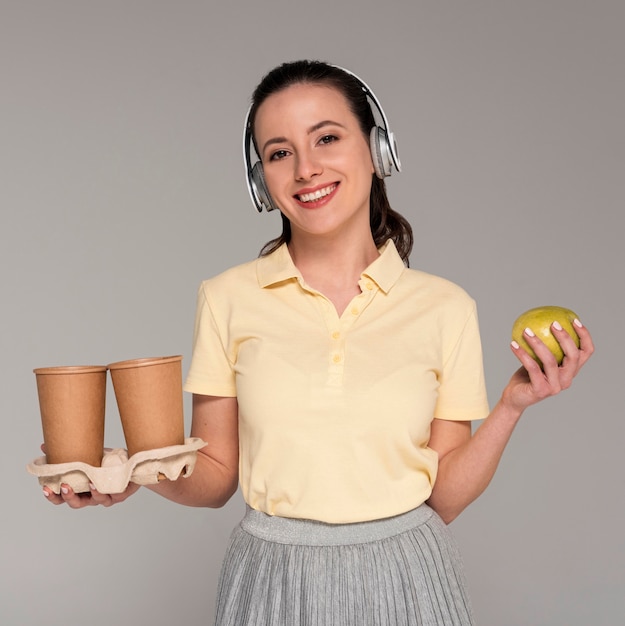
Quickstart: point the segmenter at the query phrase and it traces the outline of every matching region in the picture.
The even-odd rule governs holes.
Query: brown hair
[[[376,124],[375,119],[366,95],[358,79],[338,67],[319,61],[302,60],[283,64],[275,68],[265,75],[253,93],[249,116],[251,133],[255,149],[254,128],[256,115],[259,107],[269,96],[295,84],[304,83],[323,84],[338,90],[346,99],[352,111],[358,120],[363,133],[368,140],[370,131]],[[391,208],[387,195],[384,181],[373,174],[370,197],[370,227],[375,244],[378,248],[389,238],[393,240],[398,251],[405,264],[409,265],[409,257],[413,244],[413,235],[411,226],[405,218]],[[283,228],[281,235],[265,244],[261,250],[261,257],[269,254],[291,239],[291,227],[288,219],[281,213]]]

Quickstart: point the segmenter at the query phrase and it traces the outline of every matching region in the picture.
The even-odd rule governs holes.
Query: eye
[[[334,142],[338,140],[338,139],[339,138],[334,135],[328,134],[330,135],[324,135],[319,141],[319,143],[324,144],[329,144]]]
[[[289,154],[287,150],[281,149],[283,150],[278,150],[272,153],[269,158],[270,161],[279,160],[280,160],[284,158]]]

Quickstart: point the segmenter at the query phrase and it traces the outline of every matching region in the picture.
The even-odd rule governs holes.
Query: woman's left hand
[[[514,342],[510,345],[512,350],[522,364],[521,368],[512,376],[502,395],[502,403],[521,412],[528,407],[546,398],[553,396],[570,387],[575,377],[594,351],[594,346],[589,331],[576,319],[575,328],[580,340],[579,349],[566,330],[562,329],[559,324],[553,324],[551,330],[562,348],[565,356],[560,367],[551,351],[539,338],[525,333],[524,338],[542,362],[543,368],[524,350]]]

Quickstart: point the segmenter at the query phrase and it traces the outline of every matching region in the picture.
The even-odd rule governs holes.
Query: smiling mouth
[[[317,201],[326,196],[331,194],[336,188],[338,184],[334,183],[324,188],[320,189],[310,193],[301,194],[297,194],[296,197],[299,201],[304,203],[313,202]]]

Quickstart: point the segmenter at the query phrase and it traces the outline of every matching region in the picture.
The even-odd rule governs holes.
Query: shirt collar
[[[261,256],[257,261],[257,274],[259,283],[262,289],[290,279],[301,277],[301,274],[292,261],[286,242],[281,245],[281,246],[267,256]]]
[[[375,282],[381,290],[387,293],[399,278],[405,267],[393,241],[389,238],[379,249],[380,255],[361,273]],[[257,270],[259,285],[264,288],[292,279],[301,279],[301,274],[293,262],[290,255],[286,244],[282,244],[279,248],[270,254],[258,259]]]
[[[393,240],[389,239],[379,248],[380,256],[375,260],[363,271],[363,275],[374,281],[383,292],[388,293],[406,268],[406,267],[397,250]]]

